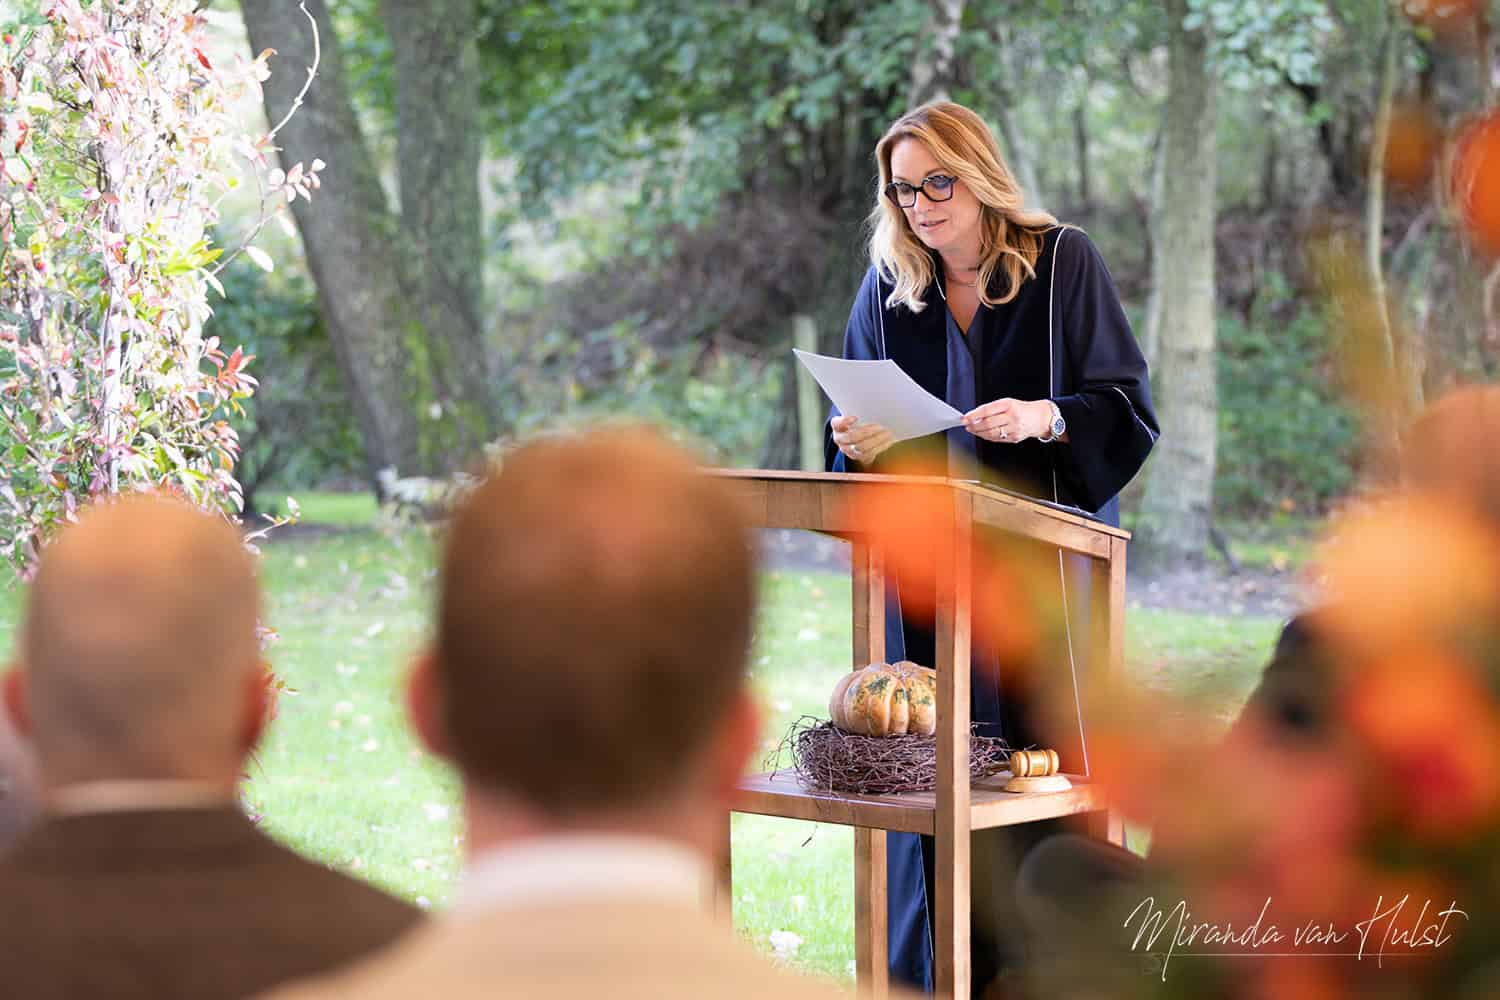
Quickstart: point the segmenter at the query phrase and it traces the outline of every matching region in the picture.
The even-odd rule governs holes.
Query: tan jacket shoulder
[[[592,903],[499,910],[480,915],[440,917],[384,952],[343,972],[274,994],[273,1000],[317,1000],[352,997],[375,1000],[432,996],[460,1000],[499,995],[670,1000],[701,1000],[706,997],[781,1000],[832,1000],[849,994],[833,983],[802,977],[777,967],[699,910],[662,904]]]

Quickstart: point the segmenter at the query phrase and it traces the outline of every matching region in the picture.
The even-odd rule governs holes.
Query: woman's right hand
[[[832,418],[831,425],[833,441],[846,458],[867,465],[871,463],[894,443],[892,432],[883,426],[875,423],[862,423],[855,415],[842,415]]]

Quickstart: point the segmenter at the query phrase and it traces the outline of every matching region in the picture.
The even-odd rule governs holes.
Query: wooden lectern
[[[921,477],[744,470],[715,470],[738,488],[761,528],[805,529],[838,535],[852,541],[853,665],[884,660],[884,582],[876,554],[848,513],[860,491],[894,490],[906,485],[940,485],[951,500],[953,544],[937,566],[936,668],[938,672],[937,742],[938,780],[933,792],[871,796],[807,791],[791,771],[751,776],[742,783],[735,811],[854,826],[856,981],[862,995],[887,996],[886,831],[923,833],[936,838],[936,887],[928,902],[936,909],[935,988],[937,996],[966,998],[970,992],[970,831],[1088,812],[1094,833],[1121,844],[1124,834],[1117,818],[1109,817],[1101,788],[1073,774],[1071,790],[1047,794],[1002,792],[1008,774],[971,783],[969,779],[971,578],[972,540],[975,529],[992,529],[1090,557],[1089,674],[1096,677],[1117,671],[1122,662],[1127,532],[1046,504],[970,482]],[[714,900],[722,917],[733,914],[728,842]]]

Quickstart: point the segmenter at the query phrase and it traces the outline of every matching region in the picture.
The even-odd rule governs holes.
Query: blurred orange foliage
[[[856,493],[849,519],[871,537],[881,553],[888,571],[900,580],[903,614],[925,623],[935,622],[938,612],[936,597],[941,568],[955,566],[955,493],[937,481],[930,484],[878,485]],[[996,648],[1003,665],[1022,667],[1033,662],[1042,646],[1045,625],[1058,617],[1059,572],[1054,553],[1050,562],[1039,552],[994,533],[976,534],[967,554],[972,583],[972,629],[975,642]],[[892,470],[894,475],[945,476],[947,471],[920,464]]]
[[[1492,255],[1500,253],[1500,113],[1490,111],[1467,125],[1460,131],[1454,143],[1450,181],[1453,199],[1474,244],[1485,253]]]
[[[1443,133],[1432,108],[1421,103],[1407,102],[1396,105],[1392,112],[1384,161],[1384,169],[1387,177],[1394,186],[1407,191],[1420,191],[1429,180],[1443,143]]]
[[[1479,681],[1473,666],[1435,647],[1394,656],[1366,668],[1348,688],[1347,715],[1353,730],[1369,747],[1368,761],[1377,796],[1382,799],[1392,821],[1425,838],[1435,840],[1462,840],[1500,814],[1500,721],[1489,693]]]
[[[1414,495],[1353,510],[1336,525],[1319,558],[1326,604],[1316,615],[1316,628],[1343,663],[1366,664],[1451,642],[1468,631],[1493,627],[1500,615],[1500,544],[1485,521],[1446,499]]]
[[[1458,37],[1472,34],[1480,24],[1484,11],[1484,0],[1405,0],[1402,7],[1406,14],[1416,23],[1430,29],[1441,38],[1452,40]]]

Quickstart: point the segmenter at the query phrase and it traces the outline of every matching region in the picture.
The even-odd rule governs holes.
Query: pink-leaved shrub
[[[269,49],[254,59],[211,60],[207,23],[192,0],[45,0],[0,31],[0,556],[25,576],[50,532],[91,497],[134,489],[168,489],[233,519],[241,508],[241,491],[233,473],[239,442],[226,418],[256,389],[246,355],[200,335],[224,259],[210,236],[225,195],[247,179],[258,188],[262,210],[251,237],[269,218],[317,186],[321,160],[280,171],[273,162],[275,130],[253,125],[240,109],[259,105],[259,85],[269,74]],[[272,263],[263,250],[246,250],[264,268]]]

